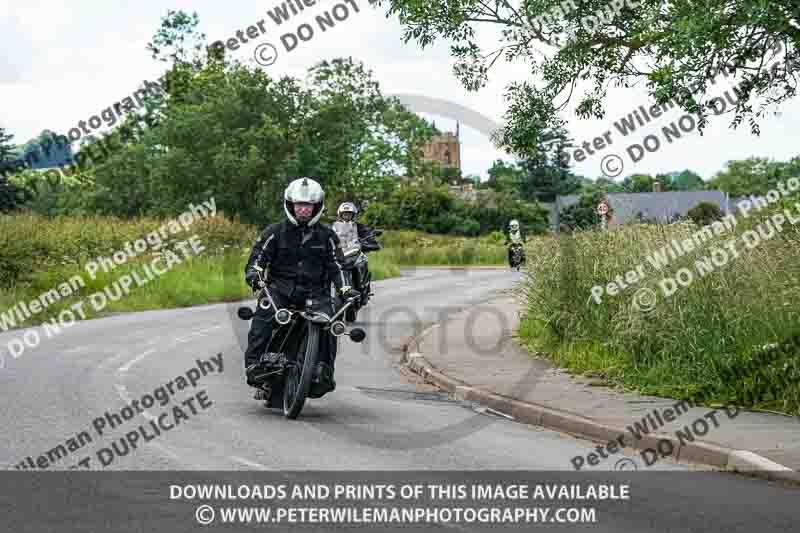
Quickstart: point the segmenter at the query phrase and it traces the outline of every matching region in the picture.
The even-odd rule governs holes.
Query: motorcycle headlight
[[[346,325],[340,321],[336,321],[331,325],[330,330],[333,335],[337,337],[343,335],[346,331]]]
[[[290,322],[292,314],[289,310],[285,309],[281,309],[276,312],[275,318],[278,323],[282,325],[288,324]]]

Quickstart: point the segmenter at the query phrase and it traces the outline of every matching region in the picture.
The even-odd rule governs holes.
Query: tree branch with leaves
[[[676,102],[686,111],[700,115],[700,129],[706,125],[710,105],[700,97],[723,69],[741,75],[740,98],[732,112],[734,128],[747,118],[753,134],[759,134],[758,120],[772,109],[795,96],[800,64],[800,6],[796,0],[676,0],[666,3],[661,0],[628,1],[617,11],[609,0],[575,0],[566,3],[575,9],[556,9],[563,0],[372,0],[371,4],[386,8],[387,17],[397,17],[404,26],[404,42],[414,41],[424,48],[441,39],[449,41],[455,62],[454,73],[468,90],[477,90],[486,85],[490,72],[500,57],[511,63],[523,63],[529,67],[529,79],[515,81],[507,87],[506,125],[497,137],[498,144],[519,154],[526,154],[537,144],[536,138],[546,127],[566,124],[560,113],[576,100],[576,116],[582,118],[604,118],[605,100],[611,88],[644,85],[656,103]],[[502,28],[501,41],[487,52],[478,45],[478,32],[482,27]],[[780,69],[770,69],[776,61]]]

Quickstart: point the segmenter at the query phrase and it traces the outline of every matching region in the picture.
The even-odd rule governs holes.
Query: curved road
[[[27,457],[36,458],[85,430],[93,441],[57,460],[49,469],[68,468],[88,456],[97,469],[96,453],[139,425],[147,425],[179,402],[204,390],[209,407],[183,408],[189,416],[176,426],[124,455],[118,452],[106,470],[458,470],[571,471],[570,458],[593,451],[595,445],[559,433],[514,422],[440,395],[398,367],[403,341],[425,325],[436,322],[444,310],[480,303],[517,284],[520,275],[498,270],[455,271],[421,269],[375,284],[376,297],[359,317],[369,336],[362,346],[343,339],[337,361],[337,390],[320,400],[309,400],[298,421],[289,421],[251,398],[251,390],[243,383],[242,348],[249,325],[235,318],[236,304],[220,304],[188,309],[135,313],[78,323],[55,337],[13,359],[6,353],[5,368],[0,369],[0,423],[0,463],[11,469]],[[607,515],[591,529],[614,531],[738,531],[775,531],[799,517],[789,504],[799,493],[778,485],[723,473],[688,472],[685,465],[659,464],[636,477],[636,503],[620,515]],[[139,399],[173,380],[175,396],[165,407],[155,406],[99,438],[91,424],[106,411],[120,412],[128,400]],[[197,387],[178,391],[177,376],[183,376],[202,359],[208,361],[222,353],[223,372],[211,371],[197,381]],[[0,350],[19,333],[0,334]],[[614,469],[614,460],[601,464],[597,469]],[[693,481],[693,476],[705,476],[702,483]],[[476,321],[495,319],[490,313]]]

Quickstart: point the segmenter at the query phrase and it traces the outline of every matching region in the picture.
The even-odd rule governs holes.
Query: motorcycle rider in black
[[[332,282],[340,295],[345,299],[359,295],[348,284],[341,268],[342,257],[338,235],[330,228],[318,223],[324,209],[324,191],[317,181],[309,178],[300,178],[290,183],[284,194],[284,209],[288,220],[267,227],[254,245],[245,269],[245,281],[256,291],[260,286],[256,265],[268,272],[267,281],[269,290],[278,309],[292,305],[303,306],[310,300],[314,309],[333,314],[334,310],[330,287]],[[255,399],[269,399],[269,391],[251,379],[252,374],[260,374],[257,370],[277,324],[274,320],[276,309],[257,306],[248,337],[248,346],[245,352],[245,366],[248,384],[259,389]],[[322,350],[314,377],[315,381],[327,384],[330,391],[336,389],[333,377],[337,341],[332,337],[328,349]]]

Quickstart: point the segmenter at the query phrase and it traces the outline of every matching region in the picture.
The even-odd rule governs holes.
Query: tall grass
[[[28,214],[21,214],[12,216],[0,216],[0,290],[19,284],[31,283],[35,275],[63,266],[71,265],[76,267],[100,256],[109,256],[129,242],[138,240],[159,229],[166,221],[152,218],[141,218],[128,220],[111,217],[61,217],[49,218]],[[257,229],[219,215],[198,220],[179,233],[167,232],[164,249],[175,250],[175,244],[196,234],[206,248],[218,253],[231,248],[251,246],[257,235]],[[153,247],[148,245],[147,256]]]
[[[411,231],[392,231],[385,233],[382,239],[385,249],[381,252],[383,256],[392,262],[402,266],[440,266],[501,265],[507,263],[507,251],[503,244],[503,235],[498,233],[478,238],[457,237],[449,235],[434,235]]]
[[[787,223],[784,230],[748,249],[741,237],[747,231],[763,231],[766,218],[785,208],[798,215],[800,208],[795,208],[794,199],[746,218],[739,217],[734,229],[714,237],[659,271],[648,262],[647,255],[675,239],[682,241],[701,228],[688,223],[665,226],[635,225],[604,232],[586,232],[533,240],[527,252],[538,260],[530,263],[529,278],[523,289],[528,303],[520,334],[535,348],[553,353],[560,365],[647,393],[685,399],[702,392],[706,400],[769,408],[800,414],[800,362],[796,355],[764,364],[756,364],[765,345],[785,343],[800,333],[800,230]],[[693,274],[693,281],[667,298],[659,283],[665,277],[674,278],[683,267]],[[591,298],[592,288],[615,280],[619,275],[628,288],[615,295],[603,294],[599,305]],[[701,276],[696,262],[722,250],[728,252],[728,261]],[[625,273],[643,264],[646,278],[636,285],[625,281]],[[641,292],[645,288],[658,298],[653,307]],[[726,246],[735,238],[738,257]]]

